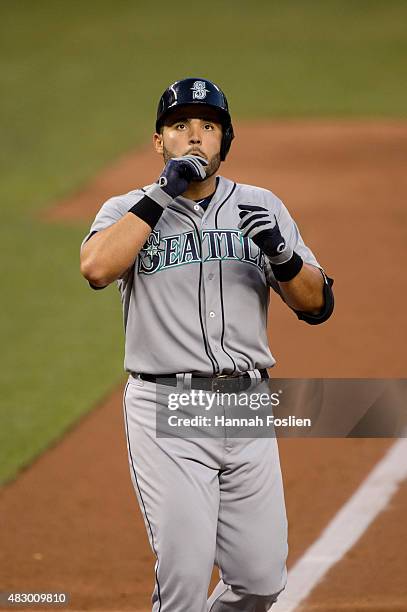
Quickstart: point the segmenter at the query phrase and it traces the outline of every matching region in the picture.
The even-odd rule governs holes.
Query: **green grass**
[[[123,367],[122,325],[118,292],[114,285],[102,294],[87,289],[87,283],[78,275],[78,247],[83,233],[77,228],[52,227],[30,220],[21,220],[0,230],[1,241],[10,262],[9,270],[2,283],[2,364],[0,369],[1,407],[0,447],[1,451],[1,476],[3,480],[14,474],[16,469],[35,456],[82,414],[89,410],[97,399],[120,380]]]
[[[86,226],[70,227],[43,225],[34,217],[38,211],[81,187],[92,175],[124,151],[146,140],[151,133],[158,96],[170,81],[188,75],[209,76],[226,90],[234,118],[335,116],[406,117],[407,2],[390,0],[287,0],[278,2],[231,0],[203,3],[140,2],[133,0],[99,1],[20,0],[10,3],[0,2],[0,117],[1,147],[0,151],[1,237],[3,257],[0,384],[0,482],[11,478],[111,388],[121,377],[123,350],[120,305],[115,287],[100,293],[90,292],[78,274],[78,248]]]

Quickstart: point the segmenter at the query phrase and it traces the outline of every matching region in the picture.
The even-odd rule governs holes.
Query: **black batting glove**
[[[170,159],[167,163],[161,175],[158,180],[158,184],[164,192],[174,198],[180,195],[186,191],[191,181],[203,181],[206,177],[205,166],[208,164],[207,160],[201,157],[190,155]]]
[[[270,212],[264,207],[246,204],[238,206],[241,212],[239,213],[240,219],[238,226],[243,236],[252,239],[255,244],[262,250],[269,260],[275,277],[278,281],[287,282],[296,276],[301,269],[303,264],[302,258],[293,251],[282,235],[277,220],[276,215],[271,216]]]
[[[205,167],[208,162],[203,158],[196,156],[189,155],[170,159],[165,166],[163,171],[157,182],[144,190],[145,196],[132,207],[129,211],[147,223],[153,229],[167,206],[172,202],[174,198],[186,191],[191,181],[201,181],[206,178]]]
[[[287,245],[285,240],[280,231],[276,216],[271,216],[270,212],[265,208],[259,206],[247,205],[239,205],[238,207],[241,211],[239,214],[241,220],[238,227],[241,231],[243,236],[251,238],[255,243],[269,258],[272,263],[283,263],[290,259],[293,253],[292,249]]]

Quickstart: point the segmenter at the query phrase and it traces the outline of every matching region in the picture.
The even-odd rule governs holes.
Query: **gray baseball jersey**
[[[224,177],[218,177],[216,190],[206,211],[197,203],[180,195],[166,209],[131,268],[117,281],[122,299],[126,337],[125,348],[125,370],[136,373],[165,374],[180,372],[192,372],[205,376],[240,373],[248,370],[269,368],[276,362],[269,349],[266,329],[270,287],[279,293],[279,287],[274,277],[268,260],[251,240],[243,237],[238,229],[239,217],[238,204],[250,204],[264,206],[276,217],[282,234],[289,245],[308,263],[320,267],[311,250],[304,243],[297,227],[283,203],[271,191],[250,185],[238,184]],[[119,220],[144,195],[143,188],[108,199],[99,211],[84,242],[92,232],[103,230]]]

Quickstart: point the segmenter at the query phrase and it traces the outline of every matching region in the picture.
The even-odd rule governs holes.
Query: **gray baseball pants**
[[[155,586],[152,598],[152,612],[266,612],[284,588],[286,580],[287,524],[277,441],[273,438],[157,438],[156,433],[156,384],[130,376],[124,394],[124,417],[131,477],[145,523],[150,543],[157,560],[155,566]],[[208,589],[214,563],[218,566],[221,579],[208,600]]]

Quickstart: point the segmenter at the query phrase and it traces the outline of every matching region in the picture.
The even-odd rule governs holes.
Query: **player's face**
[[[208,178],[216,173],[220,165],[220,149],[222,137],[222,129],[217,112],[213,109],[204,107],[200,110],[192,104],[192,108],[186,107],[178,109],[172,114],[163,127],[161,134],[154,134],[154,142],[157,152],[163,155],[165,163],[171,158],[190,154],[201,156],[207,160],[208,164],[205,169]]]

